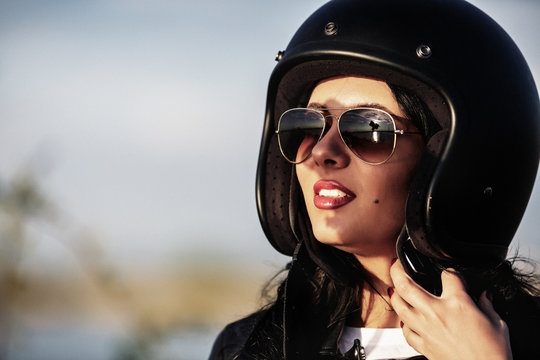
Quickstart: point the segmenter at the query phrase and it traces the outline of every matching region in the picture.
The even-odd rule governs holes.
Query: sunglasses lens
[[[395,144],[395,125],[393,120],[390,115],[383,111],[376,109],[353,109],[343,113],[340,119],[339,126],[340,132],[343,140],[351,150],[360,158],[367,162],[376,164],[384,162],[392,155]]]
[[[281,152],[288,161],[294,163],[298,163],[304,161],[311,153],[312,148],[320,138],[324,128],[325,119],[323,115],[317,111],[305,109],[292,109],[287,111],[281,116],[278,126],[278,139]]]

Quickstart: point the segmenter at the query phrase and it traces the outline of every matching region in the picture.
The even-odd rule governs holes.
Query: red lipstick
[[[356,196],[353,192],[335,180],[319,180],[314,185],[314,205],[320,209],[327,210],[336,209],[347,204],[353,200]]]

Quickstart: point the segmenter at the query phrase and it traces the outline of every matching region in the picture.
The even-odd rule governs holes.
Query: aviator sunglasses
[[[281,153],[287,161],[293,164],[298,164],[306,160],[311,154],[313,147],[321,140],[332,125],[332,118],[337,118],[338,131],[343,142],[358,158],[367,163],[377,165],[385,162],[394,154],[397,135],[412,134],[422,134],[418,132],[409,132],[397,129],[394,118],[405,121],[406,119],[389,113],[381,109],[368,107],[360,107],[351,109],[343,108],[295,108],[287,110],[281,115],[276,132]],[[345,110],[340,116],[328,114],[328,110]]]

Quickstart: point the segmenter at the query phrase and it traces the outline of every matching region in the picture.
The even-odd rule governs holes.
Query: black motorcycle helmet
[[[413,92],[426,104],[440,126],[437,132],[428,138],[424,154],[411,187],[407,202],[405,227],[415,249],[429,257],[440,258],[441,254],[463,261],[502,261],[506,256],[507,250],[524,213],[534,182],[539,161],[540,107],[535,83],[525,60],[514,42],[498,24],[479,9],[462,0],[335,0],[327,3],[306,20],[293,37],[285,51],[278,54],[278,62],[269,81],[265,122],[258,165],[256,186],[258,212],[263,229],[271,244],[281,253],[291,256],[300,238],[298,227],[299,217],[306,216],[299,210],[301,195],[295,178],[294,167],[281,156],[275,131],[278,118],[287,109],[305,105],[312,89],[322,79],[342,75],[358,75],[382,80]]]

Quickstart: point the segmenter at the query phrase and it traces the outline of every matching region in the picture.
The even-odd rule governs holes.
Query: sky
[[[101,244],[107,255],[120,265],[147,265],[195,257],[236,258],[240,256],[268,264],[284,263],[286,258],[277,254],[265,239],[258,221],[255,203],[255,172],[265,107],[267,81],[274,66],[276,53],[284,48],[301,22],[326,1],[286,0],[263,1],[243,0],[174,1],[124,0],[69,1],[0,0],[0,185],[23,171],[32,171],[58,215],[55,225],[38,221],[32,224],[32,256],[47,267],[70,261],[67,243],[78,234],[91,233]],[[540,5],[538,1],[473,0],[475,4],[488,13],[506,29],[522,50],[538,83],[540,79],[540,48],[538,44]],[[540,259],[538,235],[540,231],[540,183],[538,179],[530,203],[513,245],[524,255]]]

